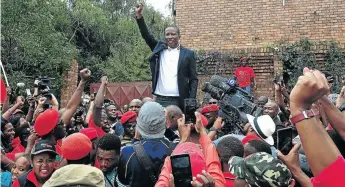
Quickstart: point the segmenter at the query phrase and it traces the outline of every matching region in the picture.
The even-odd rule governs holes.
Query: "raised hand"
[[[101,79],[101,83],[107,85],[108,83],[108,77],[107,76],[103,76]]]
[[[304,70],[303,75],[299,77],[297,82],[290,95],[290,101],[291,109],[301,110],[306,109],[310,109],[313,103],[315,102],[323,96],[327,94],[329,90],[327,79],[325,77],[320,71],[316,70],[309,70],[308,68],[304,68]]]
[[[82,80],[88,80],[91,76],[91,71],[86,68],[80,71],[80,76]]]
[[[140,3],[136,5],[136,9],[135,12],[136,10],[136,15],[137,19],[138,19],[142,17],[142,12],[144,5],[141,3]]]

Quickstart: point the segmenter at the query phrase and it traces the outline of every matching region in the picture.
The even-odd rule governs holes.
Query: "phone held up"
[[[289,128],[285,128],[277,130],[277,149],[281,151],[285,155],[289,153],[293,146],[292,140],[293,140],[292,134],[293,130],[291,127],[287,127]]]
[[[192,175],[191,165],[190,160],[189,154],[182,154],[178,155],[174,155],[170,157],[171,159],[172,173],[174,177],[174,182],[175,186],[182,187],[191,187]]]
[[[183,111],[185,115],[185,124],[189,124],[191,123],[195,124],[196,120],[195,113],[197,109],[197,99],[193,98],[188,98],[184,100],[184,111]]]

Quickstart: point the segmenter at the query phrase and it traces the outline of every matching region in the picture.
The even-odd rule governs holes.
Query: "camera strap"
[[[142,142],[139,142],[133,146],[134,150],[135,153],[142,168],[144,168],[146,172],[149,176],[151,180],[153,183],[154,184],[156,183],[158,179],[156,175],[156,173],[154,169],[153,164],[151,160],[146,153],[142,144],[140,143]]]

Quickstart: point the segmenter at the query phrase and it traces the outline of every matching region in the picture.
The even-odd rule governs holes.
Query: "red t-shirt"
[[[345,161],[343,157],[341,156],[339,156],[336,161],[323,170],[318,176],[312,178],[311,181],[314,187],[345,187]]]
[[[254,78],[255,76],[253,69],[249,67],[240,67],[235,70],[235,76],[237,77],[237,81],[240,87],[242,88],[248,86],[250,86],[251,82],[251,78]]]
[[[103,128],[99,127],[95,124],[94,125],[93,118],[93,113],[90,117],[89,122],[89,128],[94,128],[96,130],[97,134],[97,135],[100,139],[103,135],[107,134],[101,129]]]
[[[234,182],[236,178],[237,177],[229,172],[223,172],[224,178],[225,176],[225,180],[226,182],[225,187],[234,187]]]

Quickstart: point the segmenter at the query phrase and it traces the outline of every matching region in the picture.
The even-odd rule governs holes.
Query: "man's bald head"
[[[137,116],[142,105],[143,104],[141,100],[137,99],[133,99],[130,103],[129,106],[129,110],[132,111],[136,112],[137,114]]]
[[[175,105],[170,105],[165,108],[166,115],[166,119],[167,125],[168,128],[177,129],[177,120],[183,116],[183,113],[179,107]]]
[[[268,103],[269,100],[267,96],[260,96],[258,99],[258,103],[259,107],[263,107],[266,103]]]
[[[276,117],[279,111],[279,106],[273,101],[268,101],[264,106],[263,110],[264,108],[264,110],[263,114],[268,115],[272,118],[272,119]]]
[[[142,99],[143,104],[147,102],[153,102],[154,100],[150,97],[146,97]]]

